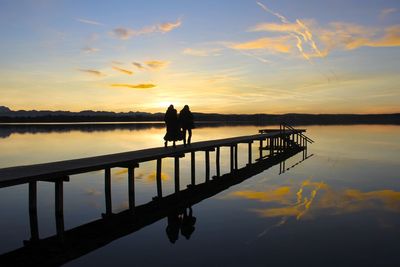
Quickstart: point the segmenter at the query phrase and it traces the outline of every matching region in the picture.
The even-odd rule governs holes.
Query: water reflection
[[[193,215],[192,206],[223,191],[232,186],[240,183],[291,157],[300,152],[302,148],[296,148],[272,156],[247,165],[234,171],[196,185],[190,185],[185,189],[163,197],[156,197],[151,201],[145,204],[128,209],[115,214],[110,212],[110,207],[106,207],[107,212],[103,214],[103,218],[68,230],[64,230],[64,217],[62,205],[63,180],[55,180],[56,210],[56,222],[57,234],[43,239],[39,239],[36,204],[36,182],[30,182],[30,202],[31,236],[30,240],[25,242],[25,246],[16,250],[0,255],[0,263],[6,265],[36,266],[49,265],[59,265],[81,256],[99,248],[121,237],[137,231],[163,218],[167,217],[166,235],[171,243],[176,243],[180,234],[189,240],[195,230],[196,219]],[[111,206],[110,193],[109,172],[106,172],[105,178],[106,202]]]
[[[191,206],[187,208],[184,208],[181,212],[175,211],[171,213],[167,216],[167,224],[166,231],[169,241],[174,244],[179,238],[179,231],[188,241],[195,230],[196,217],[193,216],[193,210]]]
[[[325,182],[317,182],[309,180],[305,180],[299,185],[283,186],[265,191],[240,190],[230,193],[229,198],[239,198],[253,200],[264,203],[273,207],[252,209],[252,211],[263,217],[293,217],[299,220],[305,217],[308,219],[314,218],[320,214],[329,215],[342,215],[348,213],[356,213],[362,211],[382,211],[400,213],[400,192],[387,189],[365,192],[356,189],[348,188],[340,190],[336,190],[332,188]]]

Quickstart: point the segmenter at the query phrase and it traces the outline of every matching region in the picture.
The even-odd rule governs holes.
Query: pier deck
[[[0,169],[0,188],[40,180],[62,178],[70,175],[116,167],[129,167],[142,162],[181,155],[192,152],[212,150],[219,147],[232,147],[240,143],[251,143],[255,141],[268,139],[282,137],[282,132],[274,130],[273,131],[254,135],[244,136],[192,143],[190,146],[179,145],[175,147],[160,147],[100,156],[69,160],[40,164],[22,166],[5,168]],[[305,130],[293,130],[284,132],[286,136],[303,132]]]

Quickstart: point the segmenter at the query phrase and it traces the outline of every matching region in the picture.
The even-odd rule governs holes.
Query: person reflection
[[[174,244],[178,239],[179,237],[179,230],[181,226],[182,220],[181,216],[177,213],[179,212],[175,212],[168,215],[168,224],[166,230],[167,235],[170,242]]]
[[[189,214],[187,214],[187,209],[185,209],[182,220],[181,227],[181,233],[188,241],[195,229],[194,224],[195,226],[196,218],[197,217],[193,217],[193,212],[191,207],[189,207]]]
[[[183,132],[183,138],[184,146],[186,146],[186,144],[190,145],[191,141],[192,134],[192,130],[194,127],[194,120],[192,112],[190,110],[188,105],[185,105],[183,109],[180,111],[179,116],[179,122]],[[188,138],[186,141],[186,132],[188,132]]]
[[[166,124],[166,133],[164,137],[165,142],[164,144],[166,148],[169,140],[173,142],[173,147],[175,147],[175,143],[178,139],[179,131],[179,127],[177,111],[172,104],[168,107],[168,108],[165,114],[164,119],[164,120]]]

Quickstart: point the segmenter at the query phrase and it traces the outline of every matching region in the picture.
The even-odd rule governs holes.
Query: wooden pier
[[[172,214],[176,214],[187,208],[191,207],[198,203],[250,178],[276,165],[281,163],[302,151],[301,147],[286,152],[262,159],[239,169],[234,172],[222,175],[217,179],[213,179],[193,186],[189,186],[185,189],[167,196],[159,198],[155,198],[148,203],[135,207],[135,214],[127,210],[111,215],[103,214],[101,218],[65,231],[61,235],[57,234],[43,239],[34,239],[32,235],[31,240],[25,242],[25,246],[7,253],[0,255],[0,266],[59,266],[102,247],[124,236],[131,234]]]
[[[105,212],[102,220],[87,224],[96,226],[97,231],[103,229],[104,218],[116,218],[117,224],[122,223],[120,219],[128,219],[128,223],[138,216],[150,216],[150,221],[154,222],[153,215],[146,215],[148,211],[154,209],[154,205],[165,209],[162,213],[165,218],[165,213],[177,205],[191,205],[198,202],[189,200],[197,189],[202,188],[200,195],[205,196],[210,196],[219,192],[214,190],[228,187],[252,176],[298,153],[303,151],[303,160],[307,158],[307,143],[314,142],[304,135],[305,129],[284,128],[274,130],[266,129],[259,130],[259,134],[192,143],[188,146],[164,147],[153,148],[115,154],[71,160],[32,165],[13,167],[0,169],[0,188],[24,184],[29,184],[29,211],[31,239],[25,243],[28,247],[32,244],[46,244],[38,250],[30,248],[22,248],[23,253],[37,253],[44,248],[50,250],[56,240],[66,246],[65,242],[76,245],[76,239],[80,237],[81,233],[79,229],[86,229],[86,224],[81,228],[65,231],[64,226],[63,197],[63,183],[69,181],[69,176],[94,171],[103,170],[105,182]],[[37,210],[37,181],[53,182],[55,187],[55,200],[56,236],[44,239],[39,239],[39,232]],[[140,162],[156,161],[156,179],[157,195],[147,205],[135,206],[135,168],[139,167]],[[117,167],[128,168],[128,197],[129,207],[127,211],[117,214],[112,214],[111,191],[111,169]],[[162,173],[162,159],[174,157],[174,184],[175,192],[168,196],[163,196],[161,173]],[[180,159],[187,154],[191,155],[191,161],[190,183],[187,190],[180,190]],[[196,153],[205,153],[205,175],[200,184],[196,183]],[[229,147],[230,173],[221,175],[220,161],[221,155],[220,151],[221,147]],[[239,168],[238,163],[238,144],[248,144],[248,159],[245,167]],[[210,152],[215,152],[215,177],[210,177],[211,162],[210,157]],[[255,141],[259,156],[254,160],[252,151]],[[122,234],[113,233],[111,240],[103,241],[99,243],[104,245]],[[129,233],[144,226],[140,223],[134,227],[129,227]],[[0,263],[4,259],[9,259],[13,253],[0,256]],[[82,234],[83,239],[87,238],[87,234]],[[110,220],[106,224],[108,228]]]

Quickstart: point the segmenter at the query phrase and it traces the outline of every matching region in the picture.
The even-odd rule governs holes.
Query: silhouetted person
[[[164,144],[166,148],[167,146],[168,141],[172,141],[173,143],[174,148],[175,146],[175,142],[179,139],[179,135],[180,131],[179,126],[177,112],[173,105],[170,105],[167,110],[164,117],[164,120],[166,124],[166,133],[164,137],[165,142]]]
[[[166,228],[166,232],[170,242],[174,244],[178,239],[179,237],[179,232],[181,225],[181,218],[178,214],[177,212],[168,215],[168,224]]]
[[[189,207],[189,214],[187,214],[187,210],[185,209],[182,220],[181,225],[181,233],[188,241],[190,238],[195,229],[194,224],[195,226],[196,218],[197,217],[193,217],[192,207]]]
[[[194,127],[194,120],[192,112],[190,110],[188,105],[185,105],[183,109],[180,111],[179,115],[179,119],[180,127],[182,128],[183,132],[183,138],[184,146],[186,146],[186,144],[189,144],[190,146],[192,134],[192,130]],[[186,132],[188,132],[188,138],[186,141]]]

